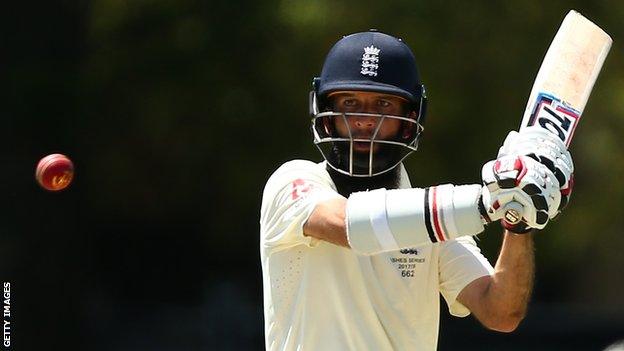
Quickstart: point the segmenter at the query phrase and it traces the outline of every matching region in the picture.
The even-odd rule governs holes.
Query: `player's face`
[[[405,116],[408,106],[407,100],[397,96],[374,92],[352,91],[341,91],[332,93],[328,96],[329,104],[334,112],[353,113],[363,113],[381,115]],[[401,120],[392,118],[381,118],[380,116],[350,115],[346,119],[340,118],[335,118],[335,124],[336,132],[342,137],[349,137],[349,130],[354,139],[369,139],[374,136],[376,140],[387,140],[396,139],[401,130],[403,122]],[[354,142],[353,147],[355,152],[368,152],[370,148],[370,142]],[[380,145],[375,145],[376,149]]]

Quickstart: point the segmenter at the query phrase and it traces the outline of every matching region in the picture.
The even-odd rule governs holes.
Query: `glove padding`
[[[547,166],[551,172],[553,172],[558,182],[561,193],[561,199],[560,204],[557,210],[559,214],[565,207],[569,201],[574,183],[574,176],[573,178],[574,167],[571,155],[562,141],[556,136],[540,127],[533,126],[525,128],[520,132],[512,131],[508,135],[499,151],[498,157],[510,155],[526,155]]]
[[[533,229],[543,229],[551,218],[557,215],[561,199],[559,184],[553,172],[545,165],[527,156],[513,156],[509,155],[498,158],[485,164],[482,169],[482,177],[484,185],[482,196],[483,205],[491,221],[496,221],[504,218],[507,205],[515,201],[523,206],[522,219],[519,223],[513,224],[503,221],[503,227],[515,233],[525,233]]]

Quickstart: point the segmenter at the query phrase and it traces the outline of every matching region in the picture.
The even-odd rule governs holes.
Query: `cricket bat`
[[[611,37],[595,24],[572,9],[566,16],[547,51],[532,87],[519,130],[520,132],[530,126],[538,126],[560,139],[569,147],[573,136],[603,63],[611,47],[612,41]],[[517,224],[522,218],[522,205],[513,202],[506,205],[505,220],[511,224]]]

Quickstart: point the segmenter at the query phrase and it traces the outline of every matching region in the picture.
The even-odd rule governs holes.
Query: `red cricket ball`
[[[40,186],[49,191],[59,191],[64,189],[71,184],[74,174],[74,167],[72,161],[66,156],[62,154],[50,154],[40,160],[37,166],[35,177]]]

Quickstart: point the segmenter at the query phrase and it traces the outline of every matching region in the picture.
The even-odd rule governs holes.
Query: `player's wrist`
[[[489,202],[487,206],[484,201],[489,198],[489,192],[487,192],[487,188],[484,186],[482,189],[481,193],[479,196],[478,205],[477,203],[479,213],[481,218],[481,220],[484,226],[490,224],[492,221],[489,214],[488,215],[487,209],[489,206]],[[485,194],[485,198],[484,197]]]
[[[516,238],[526,238],[524,237],[532,238],[533,235],[538,232],[538,230],[533,228],[528,228],[528,230],[524,232],[517,232],[511,229],[507,229],[503,227],[504,229],[504,235],[509,237]]]
[[[518,235],[525,235],[536,231],[538,230],[529,226],[529,225],[522,221],[516,224],[511,224],[505,221],[501,221],[501,224],[505,231],[509,233],[509,234]]]

